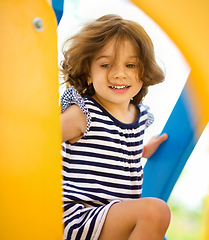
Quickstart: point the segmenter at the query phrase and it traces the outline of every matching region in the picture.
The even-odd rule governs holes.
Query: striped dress
[[[134,122],[130,124],[125,124],[117,120],[109,113],[97,102],[89,96],[82,98],[73,87],[66,90],[62,97],[62,112],[72,104],[77,104],[86,116],[87,122],[86,132],[82,138],[75,143],[71,144],[67,141],[62,144],[63,168],[63,193],[64,211],[63,215],[64,227],[64,239],[71,240],[97,240],[101,232],[108,210],[114,203],[127,200],[140,198],[142,191],[143,171],[140,160],[142,155],[143,145],[143,139],[145,128],[149,126],[153,121],[153,115],[147,112],[147,108],[142,105],[138,105],[139,111],[138,119]]]

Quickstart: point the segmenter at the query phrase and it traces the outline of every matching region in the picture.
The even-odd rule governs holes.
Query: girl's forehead
[[[113,39],[108,42],[95,54],[95,58],[97,58],[101,56],[115,56],[122,53],[123,54],[129,55],[132,56],[137,56],[136,49],[132,42],[130,40],[126,39],[117,41],[116,39]]]

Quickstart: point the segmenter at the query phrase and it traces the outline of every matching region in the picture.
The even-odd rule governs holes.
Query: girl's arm
[[[146,158],[150,158],[155,152],[162,143],[166,140],[167,140],[168,136],[165,132],[164,134],[163,134],[159,136],[158,135],[154,136],[148,141],[146,145],[145,146],[144,144],[143,153],[142,157]]]
[[[82,137],[85,132],[87,124],[86,117],[78,105],[74,104],[67,108],[61,115],[61,128],[62,138],[62,142],[64,142],[68,140],[71,143],[73,143],[77,141]]]

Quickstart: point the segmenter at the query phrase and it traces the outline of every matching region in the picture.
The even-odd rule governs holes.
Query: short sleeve
[[[149,111],[150,108],[146,105],[143,105],[147,112],[147,117],[146,124],[145,125],[147,129],[154,121],[154,115],[151,113]]]
[[[85,104],[84,100],[74,87],[73,87],[66,89],[61,98],[61,112],[63,112],[69,107],[73,104],[77,104],[86,116],[87,122],[86,132],[85,130],[84,136],[86,135],[89,130],[91,123],[91,116],[89,111]]]
[[[139,104],[138,107],[141,113],[142,118],[140,119],[144,122],[145,128],[149,127],[154,121],[154,116],[151,112],[150,114],[149,110],[150,109],[147,105]]]

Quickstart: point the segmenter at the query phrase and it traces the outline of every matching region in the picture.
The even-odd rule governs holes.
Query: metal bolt
[[[38,18],[34,18],[33,21],[33,25],[35,30],[39,32],[43,30],[43,23],[41,19],[37,17]]]

